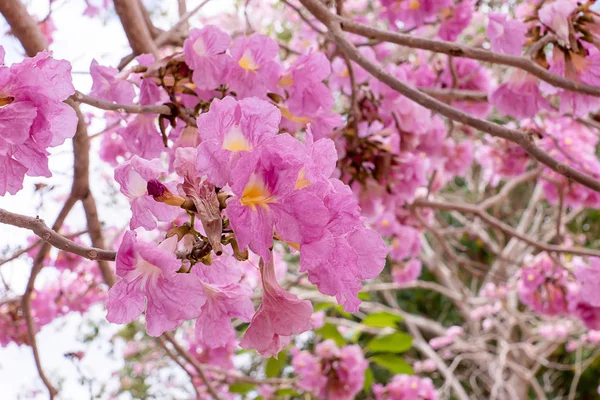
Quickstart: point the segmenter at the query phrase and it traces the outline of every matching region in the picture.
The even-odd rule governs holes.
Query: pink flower
[[[589,259],[589,266],[580,264],[575,267],[575,275],[577,280],[581,285],[581,296],[584,301],[595,307],[600,307],[600,259],[593,257]]]
[[[343,57],[336,57],[332,64],[333,73],[329,82],[331,91],[341,91],[350,96],[352,88],[347,64]],[[353,62],[351,62],[355,82],[357,86],[363,84],[369,80],[370,74],[360,66]],[[359,47],[359,53],[371,61],[377,61],[375,53],[371,47]]]
[[[387,386],[379,385],[374,385],[373,390],[376,400],[407,400],[411,399],[420,400],[437,400],[438,396],[435,388],[430,378],[421,378],[417,376],[403,375],[395,375]]]
[[[275,91],[277,83],[280,77],[281,67],[275,60],[279,47],[276,42],[264,35],[254,33],[250,37],[242,36],[237,37],[233,42],[230,48],[230,52],[234,62],[231,64],[231,68],[228,75],[228,81],[232,90],[236,92],[238,98],[250,97],[255,96],[264,98],[268,91]]]
[[[326,340],[316,346],[315,352],[317,357],[305,351],[295,353],[292,362],[296,373],[300,378],[298,385],[304,389],[316,393],[319,397],[334,400],[351,400],[361,391],[364,383],[364,374],[368,366],[361,349],[358,345],[351,345],[338,348],[333,340]]]
[[[474,0],[464,0],[453,7],[448,9],[449,16],[442,21],[437,35],[442,39],[448,41],[455,41],[463,30],[468,26],[471,20],[474,8]]]
[[[216,259],[209,267],[199,263],[194,267],[193,272],[199,279],[204,288],[206,300],[197,318],[195,331],[198,342],[206,348],[215,348],[224,346],[235,338],[235,333],[231,323],[231,318],[238,318],[245,322],[250,322],[254,313],[254,308],[250,297],[252,290],[247,286],[240,284],[241,270],[230,265],[232,260]]]
[[[198,119],[199,132],[202,142],[198,148],[198,156],[196,162],[196,167],[200,173],[207,175],[210,181],[218,187],[222,187],[231,180],[230,172],[235,166],[242,154],[252,151],[267,140],[277,134],[281,116],[278,108],[265,101],[254,98],[237,101],[233,98],[228,96],[222,100],[214,99],[209,111],[200,115]]]
[[[231,188],[235,196],[228,200],[226,212],[241,249],[248,248],[268,261],[275,231],[284,241],[300,244],[321,237],[328,214],[323,202],[314,195],[297,183],[301,178],[302,162],[294,156],[302,149],[301,143],[288,135],[278,135],[267,142],[259,149],[245,155],[238,162],[233,170]]]
[[[405,225],[399,225],[395,231],[390,246],[390,259],[398,261],[402,261],[407,258],[417,257],[420,253],[421,247],[420,231],[411,226]]]
[[[283,88],[289,95],[285,105],[279,105],[284,119],[281,124],[288,132],[293,133],[310,123],[316,137],[320,138],[330,133],[333,128],[342,125],[341,116],[332,112],[334,100],[331,90],[322,82],[330,75],[331,67],[329,61],[323,53],[317,52],[312,52],[298,58],[279,81],[278,85]]]
[[[133,104],[133,100],[135,96],[135,92],[132,84],[123,78],[118,77],[119,72],[116,68],[100,66],[96,60],[93,59],[90,68],[90,72],[92,79],[92,88],[89,96],[91,96],[120,104]]]
[[[161,153],[165,148],[161,135],[156,124],[156,115],[152,114],[138,114],[135,118],[124,127],[117,131],[121,136],[128,151],[141,157],[147,159],[151,159],[159,157]]]
[[[522,302],[529,306],[538,313],[552,316],[564,314],[567,309],[567,272],[558,265],[545,253],[540,253],[534,259],[527,268],[522,268],[520,279],[518,283],[518,293]]]
[[[432,21],[441,8],[446,7],[450,4],[450,0],[382,0],[381,2],[385,9],[385,14],[394,27],[396,20],[403,22],[405,28],[411,28],[418,27],[427,22]]]
[[[105,132],[102,137],[99,153],[100,158],[112,166],[116,167],[126,159],[128,154],[129,154],[127,149],[121,136],[115,133]]]
[[[569,43],[569,30],[571,23],[569,19],[570,14],[577,8],[577,2],[570,0],[558,0],[551,2],[547,2],[539,9],[538,14],[541,22],[552,30],[560,41],[565,43]]]
[[[68,62],[52,59],[50,52],[41,52],[36,55],[10,67],[0,66],[0,131],[4,132],[0,140],[0,197],[7,192],[14,194],[21,189],[24,175],[49,177],[51,174],[48,168],[48,155],[47,148],[62,144],[65,139],[73,137],[77,123],[77,118],[73,109],[62,101],[74,93],[70,73],[71,67]]]
[[[49,14],[47,18],[46,18],[38,24],[39,28],[46,40],[49,45],[53,43],[53,34],[56,30],[56,27],[50,15]]]
[[[473,160],[473,146],[471,141],[465,140],[460,143],[455,143],[453,139],[448,139],[444,144],[444,150],[445,160],[444,167],[446,171],[455,176],[463,176],[470,166]]]
[[[497,88],[490,96],[490,102],[502,113],[518,119],[530,118],[535,116],[541,109],[550,110],[550,104],[540,93],[538,85],[537,78],[517,69],[512,75],[508,82]]]
[[[240,344],[242,348],[249,349],[254,348],[263,356],[276,356],[284,347],[290,343],[290,336],[311,329],[311,324],[310,320],[313,310],[311,303],[307,300],[301,300],[284,290],[276,281],[273,258],[269,257],[271,261],[265,266],[261,266],[261,270],[263,290],[263,300],[252,320]]]
[[[203,288],[199,281],[191,275],[176,273],[182,264],[174,254],[178,238],[174,236],[165,240],[157,247],[151,243],[137,241],[135,233],[129,230],[125,235],[117,254],[116,267],[117,274],[121,279],[110,289],[107,304],[107,320],[113,323],[124,324],[129,323],[136,319],[145,308],[146,314],[147,333],[152,336],[158,336],[168,330],[172,330],[179,326],[184,320],[196,317],[206,300]]]
[[[200,29],[191,29],[188,39],[184,42],[184,48],[185,60],[188,66],[194,71],[192,79],[198,88],[203,90],[216,89],[220,84],[224,83],[224,78],[227,72],[227,68],[231,58],[225,53],[231,41],[231,37],[226,33],[217,27],[212,25],[208,25]]]
[[[453,61],[458,78],[459,84],[457,88],[463,90],[483,91],[488,92],[492,85],[492,78],[489,71],[483,65],[472,59],[460,58],[455,58]],[[466,112],[477,116],[484,119],[491,110],[491,105],[481,102],[459,101],[452,101],[452,105]],[[441,85],[444,89],[453,87],[454,79],[452,72],[449,67],[443,70],[440,76]]]
[[[328,193],[324,195],[324,202],[329,211],[329,221],[326,226],[324,235],[317,240],[308,242],[300,247],[301,259],[301,272],[308,271],[308,277],[311,282],[316,285],[321,293],[336,296],[337,301],[344,306],[345,310],[351,312],[358,310],[359,301],[357,295],[362,286],[361,281],[376,277],[384,267],[387,250],[385,244],[378,233],[369,229],[365,228],[360,216],[358,205],[352,191],[337,180],[331,180],[332,187]]]
[[[421,273],[422,269],[422,265],[419,259],[411,259],[402,266],[394,266],[392,269],[392,273],[393,281],[397,284],[402,286],[408,284],[417,280]]]
[[[492,49],[493,51],[516,55],[520,55],[526,39],[525,36],[527,32],[527,25],[520,21],[506,18],[508,17],[504,14],[494,13],[489,13],[489,21],[487,29],[487,35],[491,42]]]
[[[130,228],[134,229],[139,227],[143,227],[148,230],[154,230],[157,226],[156,220],[165,222],[169,222],[176,218],[180,209],[154,200],[152,196],[148,195],[147,187],[149,181],[158,178],[162,171],[162,165],[158,159],[150,161],[144,160],[137,156],[133,156],[131,159],[120,165],[115,169],[114,176],[115,180],[119,183],[121,192],[129,199],[132,213],[132,218],[130,222]]]

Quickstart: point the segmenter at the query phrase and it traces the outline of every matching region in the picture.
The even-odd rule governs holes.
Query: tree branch
[[[158,49],[153,40],[149,29],[145,22],[143,12],[136,1],[128,0],[114,0],[115,11],[118,15],[126,35],[135,55],[149,53],[154,55],[158,59]]]
[[[421,105],[448,118],[462,123],[492,135],[506,139],[519,145],[532,157],[558,173],[565,176],[600,193],[600,181],[565,164],[552,157],[534,144],[533,138],[520,131],[507,128],[503,126],[481,119],[472,116],[435,99],[408,85],[386,72],[382,67],[375,64],[360,54],[355,46],[343,35],[342,26],[346,27],[346,21],[329,12],[326,7],[317,0],[300,0],[317,18],[326,25],[333,36],[338,46],[347,56],[365,69],[373,76],[408,98]]]
[[[299,0],[303,5],[318,19],[326,25],[335,24],[342,30],[365,37],[371,40],[376,40],[393,43],[409,48],[426,50],[455,57],[468,58],[491,63],[519,68],[554,86],[574,92],[600,97],[600,87],[569,80],[550,72],[527,57],[497,53],[452,42],[441,41],[423,38],[401,33],[383,30],[368,26],[331,13],[324,5],[317,0]]]
[[[90,260],[103,260],[114,261],[116,255],[114,251],[97,248],[83,246],[61,235],[54,230],[49,228],[42,219],[29,217],[7,211],[0,208],[0,223],[6,224],[30,230],[38,236],[48,244],[67,252],[75,254]]]

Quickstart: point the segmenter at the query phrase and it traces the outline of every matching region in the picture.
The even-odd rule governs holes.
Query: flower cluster
[[[71,65],[66,61],[52,59],[50,52],[40,52],[35,57],[26,59],[9,67],[4,65],[4,50],[0,45],[0,129],[3,133],[0,137],[0,196],[10,193],[15,194],[23,188],[24,175],[50,177],[51,173],[48,167],[48,148],[60,145],[67,139],[74,136],[77,123],[75,112],[69,105],[62,102],[76,91],[71,82]]]
[[[365,372],[368,366],[361,349],[358,345],[349,345],[339,348],[333,340],[326,340],[316,346],[314,355],[306,351],[296,351],[293,356],[292,363],[296,373],[300,378],[298,385],[303,389],[310,391],[323,398],[339,400],[349,400],[354,398],[356,394],[362,390]]]
[[[435,400],[438,398],[437,392],[430,378],[422,378],[415,376],[400,374],[402,375],[395,375],[389,383],[385,386],[378,384],[373,386],[373,391],[377,400]]]

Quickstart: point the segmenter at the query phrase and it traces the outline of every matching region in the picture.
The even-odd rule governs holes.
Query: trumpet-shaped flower
[[[148,182],[159,177],[162,171],[162,165],[158,159],[150,161],[144,160],[137,156],[133,156],[131,159],[120,165],[115,169],[114,176],[115,180],[119,183],[121,192],[129,199],[132,213],[130,224],[131,229],[142,227],[148,230],[154,230],[157,226],[156,220],[166,222],[172,221],[179,214],[179,209],[164,203],[155,201],[148,193]]]
[[[276,356],[284,347],[290,343],[290,336],[311,329],[312,325],[310,320],[313,310],[311,303],[307,300],[301,300],[284,290],[277,282],[272,256],[268,264],[261,267],[263,291],[263,300],[252,320],[240,344],[242,348],[248,349],[255,348],[262,356]]]
[[[216,89],[220,84],[224,83],[224,78],[227,72],[227,68],[230,61],[230,56],[225,53],[231,41],[231,37],[216,26],[208,25],[201,29],[191,29],[189,36],[184,43],[184,52],[186,63],[193,71],[192,79],[194,83],[199,89],[206,90]]]
[[[212,103],[209,111],[198,118],[199,133],[202,141],[198,149],[196,167],[199,172],[207,175],[210,181],[217,186],[221,187],[230,181],[230,172],[234,167],[241,155],[252,151],[268,139],[276,135],[281,117],[279,110],[268,102],[254,98],[237,101],[231,97],[226,97],[222,100],[215,99]]]
[[[232,90],[236,92],[238,98],[252,97],[253,96],[265,98],[266,93],[270,91],[274,92],[280,77],[281,67],[275,60],[279,47],[275,41],[264,35],[255,33],[248,37],[244,36],[240,36],[235,39],[230,47],[230,51],[233,61],[230,65],[228,77],[228,82]]]
[[[151,243],[137,241],[135,232],[127,231],[117,254],[116,265],[116,273],[121,279],[110,289],[107,304],[107,319],[111,322],[121,324],[130,323],[146,310],[147,334],[154,336],[160,336],[165,331],[174,329],[180,325],[184,320],[196,317],[206,300],[203,288],[198,279],[189,274],[178,274],[181,263],[175,256],[177,237],[173,236],[163,241],[158,247]]]

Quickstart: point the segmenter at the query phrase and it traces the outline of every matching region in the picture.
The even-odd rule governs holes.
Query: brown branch
[[[93,96],[86,95],[78,91],[70,98],[79,103],[84,103],[103,110],[114,111],[125,113],[142,114],[154,114],[171,115],[171,108],[165,105],[148,105],[144,106],[140,105],[128,105],[115,103],[108,101],[92,97]]]
[[[30,17],[26,8],[19,0],[2,0],[0,3],[0,14],[2,14],[11,28],[12,33],[20,41],[28,56],[33,57],[39,52],[45,50],[48,46],[46,39],[38,27],[36,21]]]
[[[30,230],[48,244],[53,246],[61,250],[78,255],[87,259],[94,260],[103,260],[114,261],[115,257],[115,252],[98,248],[88,247],[79,244],[57,233],[56,229],[52,229],[47,226],[42,219],[25,216],[0,209],[0,223],[6,224]],[[28,249],[23,250],[23,252],[27,251]]]
[[[168,31],[161,32],[155,41],[157,47],[160,47],[167,43],[177,31],[187,23],[189,19],[199,11],[206,4],[211,0],[204,0],[204,1],[180,17],[179,21],[172,26]],[[128,64],[136,57],[136,53],[132,53],[122,59],[118,65],[118,69],[121,70]]]
[[[300,0],[317,18],[326,25],[335,39],[338,46],[347,56],[365,69],[373,76],[406,97],[423,106],[448,118],[462,123],[492,135],[506,139],[519,145],[532,157],[559,173],[600,193],[600,181],[565,164],[552,157],[537,146],[529,135],[517,130],[510,129],[500,125],[474,117],[421,92],[399,80],[387,72],[380,66],[375,64],[360,54],[354,45],[347,40],[342,30],[342,24],[346,29],[346,21],[331,13],[328,9],[317,0]]]
[[[212,384],[206,376],[204,372],[203,365],[198,362],[188,351],[181,346],[169,332],[163,333],[163,337],[170,342],[178,353],[188,362],[195,368],[201,380],[203,381],[212,397],[216,400],[221,400],[221,398]]]
[[[497,53],[452,42],[441,41],[423,38],[406,34],[378,29],[339,16],[332,13],[318,0],[299,0],[303,5],[318,19],[326,25],[335,25],[344,31],[356,34],[370,39],[393,43],[410,48],[426,50],[455,57],[469,58],[490,63],[515,67],[521,69],[554,86],[571,91],[600,97],[600,87],[569,80],[550,72],[527,57]]]
[[[584,256],[600,257],[600,251],[591,249],[566,247],[552,245],[535,241],[520,233],[509,225],[490,215],[481,207],[463,203],[459,204],[431,200],[417,199],[412,204],[417,207],[426,207],[439,210],[456,211],[475,215],[490,225],[500,230],[508,235],[516,238],[540,250],[548,252],[567,253]]]
[[[0,261],[0,266],[1,266],[20,257],[22,255],[28,252],[43,243],[43,239],[39,239],[30,245],[24,248],[18,250],[14,253],[8,258]],[[72,234],[68,235],[64,235],[65,238],[69,239],[80,236],[88,232],[89,231],[85,230]]]
[[[180,361],[176,354],[167,346],[163,337],[156,337],[156,341],[163,349],[172,360],[177,364],[187,373],[190,378],[192,386],[196,394],[196,398],[199,400],[201,397],[200,393],[194,382],[195,376],[191,374],[189,370],[186,367],[184,363]]]
[[[149,29],[145,22],[143,12],[136,1],[128,0],[114,0],[115,10],[120,20],[128,40],[132,48],[134,53],[138,55],[147,53],[154,54],[158,59],[158,49],[153,40]]]
[[[488,102],[488,94],[485,92],[467,90],[451,89],[440,89],[420,87],[418,89],[422,92],[432,97],[444,100],[470,101],[473,102]]]

